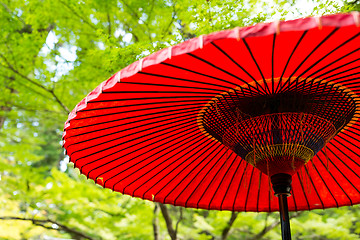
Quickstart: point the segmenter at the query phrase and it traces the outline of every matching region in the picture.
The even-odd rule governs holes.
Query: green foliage
[[[343,11],[360,10],[360,1],[342,4],[331,1],[309,1],[313,7],[306,10],[295,0],[260,1],[254,0],[243,1],[227,0],[94,0],[81,1],[65,0],[8,0],[0,2],[0,131],[0,219],[0,239],[43,239],[47,237],[81,239],[153,239],[153,220],[157,219],[153,203],[131,198],[99,187],[68,165],[60,142],[63,124],[69,111],[90,91],[117,71],[135,61],[162,48],[181,42],[193,37],[219,30],[279,19],[284,19]],[[359,207],[343,208],[303,213],[292,221],[293,234],[298,239],[358,239],[360,234]],[[220,239],[229,224],[231,213],[227,212],[184,209],[168,206],[174,227],[181,215],[178,227],[178,239]],[[262,234],[264,228],[278,222],[278,214],[239,213],[228,234],[227,239],[280,239],[280,231],[278,225]],[[159,214],[159,239],[170,239],[163,216]]]

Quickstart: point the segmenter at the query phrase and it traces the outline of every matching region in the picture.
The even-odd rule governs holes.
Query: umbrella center
[[[343,86],[322,80],[293,78],[281,80],[277,79],[251,83],[231,89],[216,96],[210,100],[200,112],[198,116],[198,123],[200,130],[214,140],[224,144],[242,158],[269,176],[280,173],[293,174],[316,155],[336,134],[349,125],[354,116],[356,108],[355,94]]]

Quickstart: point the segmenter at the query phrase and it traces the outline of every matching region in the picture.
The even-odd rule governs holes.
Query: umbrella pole
[[[280,219],[281,225],[282,239],[285,240],[291,240],[291,235],[289,217],[287,200],[287,196],[283,194],[282,194],[278,196],[280,212]]]
[[[288,208],[287,197],[291,195],[290,193],[291,189],[291,176],[292,175],[279,173],[272,176],[271,177],[271,181],[273,186],[274,194],[274,195],[278,197],[279,203],[280,219],[281,225],[282,239],[285,240],[291,240],[291,236],[290,225]]]

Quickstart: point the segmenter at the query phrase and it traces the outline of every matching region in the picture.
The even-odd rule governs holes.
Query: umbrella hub
[[[250,84],[232,89],[213,98],[208,103],[200,112],[198,118],[198,123],[200,130],[214,140],[227,146],[243,159],[269,176],[281,173],[292,175],[310,160],[339,132],[345,127],[349,125],[354,116],[356,108],[355,95],[351,91],[340,85],[318,80],[301,80],[301,84],[297,83],[299,79],[284,79],[283,81],[294,87],[287,87],[283,90],[271,94],[261,91],[260,87],[256,88],[256,84]],[[272,80],[262,82],[270,89],[273,84]],[[278,82],[278,86],[283,84]]]
[[[224,133],[222,143],[232,149],[238,155],[258,169],[270,176],[280,173],[284,173],[292,175],[301,167],[309,161],[316,153],[322,149],[325,145],[335,134],[336,130],[333,124],[325,119],[310,114],[298,113],[274,113],[250,118],[240,121]]]

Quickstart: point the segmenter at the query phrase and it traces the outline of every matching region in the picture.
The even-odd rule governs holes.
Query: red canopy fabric
[[[203,133],[198,124],[199,112],[217,95],[250,83],[258,85],[263,94],[273,94],[289,79],[295,78],[300,82],[309,79],[333,84],[352,96],[356,104],[355,114],[349,123],[310,161],[292,177],[292,194],[288,201],[290,211],[336,207],[360,203],[360,124],[357,118],[359,114],[360,76],[360,23],[359,12],[348,14],[341,14],[288,21],[259,24],[249,27],[226,30],[199,37],[159,51],[124,68],[95,89],[74,108],[65,124],[63,139],[63,144],[71,160],[81,173],[103,186],[125,194],[153,201],[187,207],[219,210],[269,212],[278,211],[278,201],[273,195],[269,181],[269,177],[242,159],[227,147]]]

